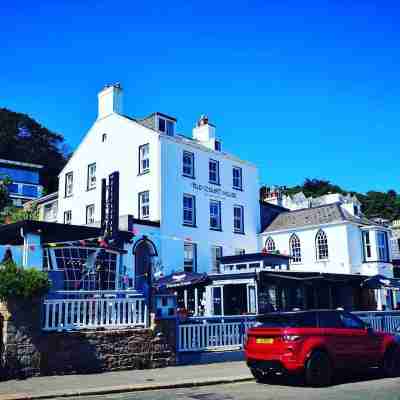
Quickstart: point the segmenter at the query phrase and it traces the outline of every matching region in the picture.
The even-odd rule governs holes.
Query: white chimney
[[[122,86],[118,83],[111,85],[106,85],[98,94],[98,119],[103,118],[113,113],[122,114],[122,103],[123,93]]]
[[[209,122],[208,117],[203,114],[198,121],[195,128],[193,128],[193,138],[201,142],[208,147],[214,150],[219,150],[221,149],[216,147],[220,146],[220,141],[216,140],[215,133],[215,126]]]

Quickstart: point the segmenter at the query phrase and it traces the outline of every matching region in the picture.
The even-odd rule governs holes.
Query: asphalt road
[[[182,400],[282,400],[290,399],[303,400],[381,400],[400,400],[400,378],[390,379],[379,379],[375,376],[363,377],[343,377],[336,381],[334,385],[326,388],[314,388],[304,387],[301,382],[291,381],[279,378],[271,384],[258,384],[254,382],[238,383],[226,385],[219,385],[180,389],[149,391],[85,397],[85,400],[165,400],[173,399]]]

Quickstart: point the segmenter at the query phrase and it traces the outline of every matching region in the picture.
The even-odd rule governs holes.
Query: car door
[[[339,315],[342,322],[342,330],[341,334],[346,338],[348,348],[347,351],[348,367],[365,367],[371,363],[370,345],[371,345],[368,335],[368,333],[363,322],[358,318],[347,312],[341,312]]]
[[[342,320],[343,318],[343,324],[353,331],[353,335],[359,339],[357,343],[357,348],[359,355],[360,359],[365,366],[372,366],[376,365],[379,361],[381,357],[382,342],[383,340],[382,336],[378,333],[371,329],[368,329],[362,320],[350,313],[343,313]]]
[[[341,368],[345,367],[348,363],[351,357],[349,349],[352,341],[351,336],[343,327],[342,320],[338,311],[332,311],[323,311],[319,312],[319,327],[323,329],[324,340],[326,347],[334,361],[336,367]]]

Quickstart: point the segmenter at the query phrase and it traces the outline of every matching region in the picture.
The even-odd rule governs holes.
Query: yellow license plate
[[[257,344],[272,344],[274,341],[274,339],[272,338],[257,338],[256,341]]]

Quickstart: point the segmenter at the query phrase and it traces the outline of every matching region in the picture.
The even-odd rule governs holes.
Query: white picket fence
[[[400,312],[392,311],[394,312],[367,311],[369,312],[351,312],[356,315],[366,323],[370,325],[373,329],[377,331],[389,332],[394,332],[400,328]]]
[[[88,299],[58,299],[54,300],[48,299],[44,301],[43,330],[48,331],[77,330],[86,329],[105,328],[146,327],[147,323],[147,305],[143,298],[92,298]]]
[[[204,319],[197,318],[190,322],[186,322],[178,327],[178,351],[182,352],[216,350],[229,350],[241,348],[243,345],[245,333],[255,322],[255,320],[234,321],[224,320],[214,322]]]

